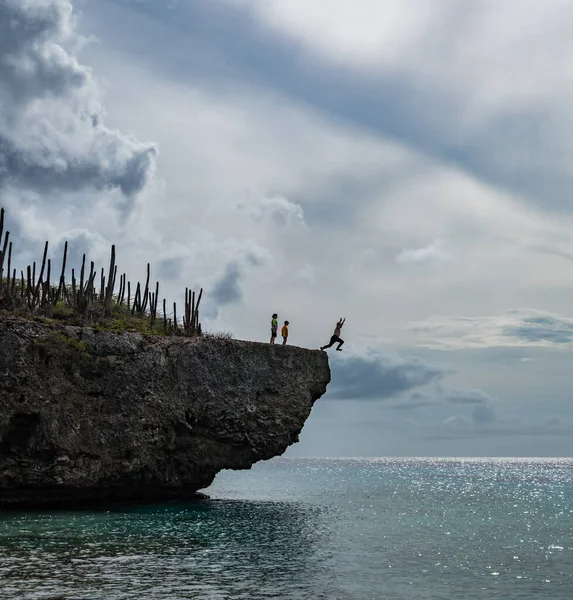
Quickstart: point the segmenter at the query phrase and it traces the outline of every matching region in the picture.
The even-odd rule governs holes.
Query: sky
[[[201,314],[204,329],[234,333],[235,338],[267,342],[272,312],[290,321],[289,343],[315,349],[328,341],[338,317],[345,316],[343,352],[329,351],[333,379],[287,456],[572,456],[573,412],[570,371],[573,354],[573,160],[572,3],[555,0],[431,0],[0,0],[0,197],[16,247],[16,264],[37,259],[47,238],[55,258],[68,239],[72,264],[84,253],[103,267],[115,242],[119,267],[133,280],[144,280],[147,261],[167,300],[183,302],[185,286],[206,289]]]

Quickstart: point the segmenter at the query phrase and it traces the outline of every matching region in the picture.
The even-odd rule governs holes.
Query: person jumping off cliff
[[[282,345],[286,345],[287,344],[288,334],[288,329],[289,321],[285,321],[283,326],[281,332],[283,338],[283,342]]]
[[[336,343],[338,343],[337,351],[341,351],[341,347],[345,342],[340,338],[341,330],[345,322],[345,318],[340,318],[335,327],[333,335],[331,337],[329,344],[325,345],[326,346],[321,346],[320,350],[324,350],[331,347]]]
[[[270,344],[274,344],[277,336],[278,324],[278,316],[275,312],[272,316],[271,323],[271,333]]]

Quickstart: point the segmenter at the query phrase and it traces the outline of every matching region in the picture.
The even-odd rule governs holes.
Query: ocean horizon
[[[195,599],[319,598],[328,599],[409,599],[540,598],[573,598],[573,458],[412,457],[282,457],[263,462],[246,471],[223,471],[207,491],[211,499],[188,503],[175,502],[83,511],[29,511],[0,513],[0,579],[3,600]]]

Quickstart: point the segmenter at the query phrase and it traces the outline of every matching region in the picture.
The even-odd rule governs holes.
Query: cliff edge
[[[150,336],[62,326],[4,316],[0,320],[0,507],[57,506],[126,500],[145,501],[192,497],[196,491],[209,486],[220,469],[248,469],[253,463],[282,454],[297,439],[315,401],[325,392],[331,376],[326,353],[294,347],[221,339]]]

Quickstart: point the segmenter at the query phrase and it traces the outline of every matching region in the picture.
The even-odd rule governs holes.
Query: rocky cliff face
[[[146,337],[136,333],[119,334],[72,327],[56,327],[28,320],[0,317],[0,506],[45,506],[119,500],[146,500],[193,497],[194,492],[209,486],[220,469],[248,469],[254,462],[282,454],[290,444],[295,443],[315,401],[324,393],[331,376],[325,352],[249,342],[198,338]]]

